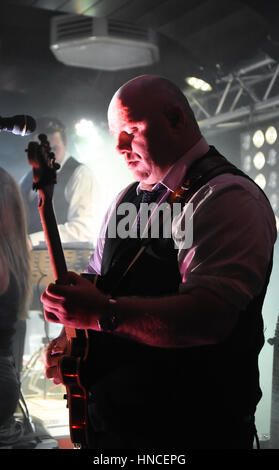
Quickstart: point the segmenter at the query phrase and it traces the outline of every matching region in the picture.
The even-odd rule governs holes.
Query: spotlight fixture
[[[257,170],[261,170],[264,167],[265,163],[265,157],[263,153],[262,152],[258,152],[254,157],[253,161],[254,165]]]
[[[275,142],[277,138],[277,132],[274,126],[271,126],[266,130],[265,137],[268,144],[273,145]]]
[[[266,185],[266,180],[265,176],[261,173],[257,175],[254,179],[254,180],[258,186],[262,189],[264,189]]]
[[[254,144],[257,148],[260,148],[264,143],[265,139],[264,134],[261,130],[257,130],[254,134],[252,139]]]
[[[268,154],[268,158],[267,162],[269,165],[274,166],[276,164],[276,160],[277,154],[276,150],[272,148],[272,150],[271,148]]]
[[[251,142],[251,136],[248,134],[246,134],[242,136],[242,148],[247,151],[249,150]]]
[[[212,86],[207,82],[199,78],[193,76],[191,77],[187,77],[185,80],[187,84],[195,89],[199,90],[203,92],[207,92],[212,90]]]
[[[250,155],[246,155],[244,158],[243,164],[243,168],[245,172],[250,172],[251,168],[251,157]]]
[[[278,209],[279,204],[278,203],[278,195],[276,193],[272,193],[274,194],[271,194],[270,198],[268,199],[270,199],[270,203],[274,212]]]
[[[268,185],[269,186],[272,188],[276,188],[277,186],[277,173],[275,171],[271,171],[269,176],[269,180]]]
[[[240,136],[241,165],[244,172],[249,175],[264,192],[269,200],[275,216],[276,217],[277,229],[279,233],[279,161],[278,157],[279,153],[279,141],[278,137],[279,121],[267,123],[266,125],[259,124],[262,127],[244,131]],[[249,135],[250,137],[251,147],[249,144]]]

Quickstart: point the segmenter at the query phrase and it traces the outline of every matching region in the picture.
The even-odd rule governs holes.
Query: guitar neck
[[[67,268],[64,254],[60,237],[54,212],[51,199],[47,195],[45,191],[38,190],[40,200],[38,207],[41,221],[44,233],[54,276],[55,282],[61,284],[65,284],[67,276]]]
[[[39,198],[39,202],[38,207],[41,221],[45,237],[53,273],[55,282],[58,284],[67,284],[67,267],[64,254],[55,216],[52,203],[52,189],[50,186],[49,191],[38,190]],[[76,337],[76,330],[65,326],[66,335],[68,339]]]

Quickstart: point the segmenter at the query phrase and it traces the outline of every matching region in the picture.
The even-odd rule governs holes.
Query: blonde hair
[[[8,272],[9,276],[13,274],[18,290],[18,296],[19,318],[26,318],[27,312],[29,305],[31,294],[31,279],[30,256],[27,240],[27,230],[25,213],[23,203],[18,184],[7,171],[0,167],[0,258],[4,269]]]

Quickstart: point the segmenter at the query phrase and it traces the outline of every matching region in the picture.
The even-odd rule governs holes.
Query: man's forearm
[[[201,289],[195,289],[192,293],[158,298],[149,298],[123,297],[118,299],[114,307],[119,323],[115,333],[146,344],[159,347],[174,348],[198,346],[218,343],[229,335],[236,323],[238,315],[233,307],[213,294]]]

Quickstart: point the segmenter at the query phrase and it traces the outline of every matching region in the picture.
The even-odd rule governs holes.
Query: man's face
[[[169,123],[165,115],[157,110],[155,105],[153,108],[152,103],[147,103],[133,102],[133,105],[125,106],[116,95],[112,100],[108,112],[108,119],[110,131],[117,141],[116,150],[123,155],[128,167],[132,172],[136,181],[140,181],[147,185],[152,185],[158,182],[163,176],[170,166],[171,138]]]
[[[66,152],[66,147],[62,139],[61,135],[59,131],[53,133],[48,135],[48,139],[51,149],[55,155],[55,158],[56,162],[60,164],[63,160],[65,156]]]

